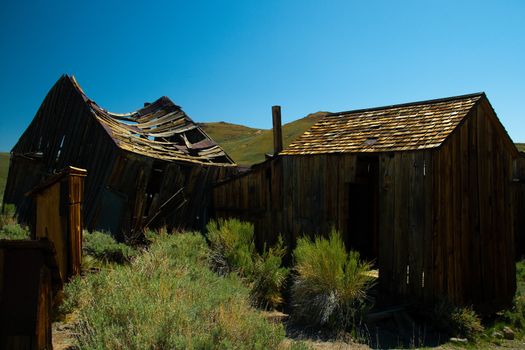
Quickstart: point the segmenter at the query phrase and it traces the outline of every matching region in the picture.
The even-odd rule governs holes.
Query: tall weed
[[[367,292],[375,281],[368,273],[371,269],[371,265],[360,260],[357,252],[347,252],[340,236],[336,231],[332,231],[329,238],[317,237],[313,240],[306,238],[300,238],[293,253],[295,261],[295,271],[296,275],[291,290],[293,312],[292,316],[297,322],[314,327],[326,326],[335,329],[344,329],[359,324],[367,307]]]

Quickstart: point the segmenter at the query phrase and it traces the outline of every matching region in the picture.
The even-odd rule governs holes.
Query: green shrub
[[[461,307],[455,306],[451,303],[445,300],[441,300],[435,305],[432,317],[437,327],[445,331],[452,336],[466,338],[472,341],[477,340],[484,330],[479,317],[470,307]]]
[[[254,242],[254,230],[252,224],[234,219],[211,221],[207,227],[207,237],[210,243],[211,251],[210,256],[211,264],[214,270],[223,275],[233,272],[238,273],[250,288],[250,299],[253,306],[274,309],[283,303],[281,291],[289,273],[289,269],[282,266],[282,259],[286,251],[281,238],[275,246],[269,248],[265,247],[262,254],[257,253]]]
[[[18,224],[8,224],[0,228],[0,239],[15,240],[25,240],[30,239],[30,232],[28,228],[24,226],[22,226]]]
[[[79,306],[80,300],[82,293],[82,289],[85,285],[82,280],[80,276],[74,276],[64,285],[63,292],[63,297],[58,307],[58,315],[66,315],[74,312]]]
[[[13,225],[18,223],[16,216],[16,207],[12,204],[4,204],[1,211],[0,216],[0,229],[7,225]]]
[[[20,225],[17,220],[16,213],[16,207],[12,204],[5,204],[2,209],[0,216],[0,239],[15,240],[24,240],[30,238],[30,231],[28,227]]]
[[[99,273],[86,275],[81,281],[81,287],[76,286],[65,292],[74,294],[78,305],[76,330],[80,349],[202,349],[225,348],[248,349],[276,349],[284,337],[283,325],[270,324],[248,304],[248,291],[235,274],[222,278],[208,268],[208,247],[202,236],[194,234],[171,235],[158,236],[147,251],[132,260],[131,264],[115,266],[111,269],[104,269]]]
[[[252,305],[263,308],[271,309],[275,309],[283,303],[282,293],[281,292],[284,284],[289,274],[289,269],[282,266],[282,259],[286,252],[281,237],[276,245],[267,249],[265,248],[262,255],[254,253],[253,273],[248,278],[250,281],[250,298]]]
[[[210,257],[212,267],[221,275],[225,275],[232,272],[237,272],[242,276],[247,276],[252,274],[254,269],[254,261],[253,256],[255,252],[254,237],[254,229],[252,224],[247,222],[242,222],[236,219],[221,219],[210,221],[207,226],[207,237],[210,243],[211,250]]]
[[[336,329],[342,329],[359,324],[367,307],[367,292],[373,284],[373,278],[368,273],[372,267],[369,263],[360,261],[358,252],[347,252],[340,236],[336,231],[332,231],[328,239],[317,236],[314,241],[307,238],[300,238],[294,251],[295,267],[296,275],[291,290],[293,312],[292,316],[295,321],[313,327],[325,326]]]
[[[525,261],[520,261],[516,263],[516,279],[517,289],[514,298],[512,307],[507,310],[503,313],[503,321],[514,329],[518,333],[522,335],[525,330]]]
[[[125,263],[130,262],[132,258],[136,255],[136,250],[125,244],[117,243],[113,237],[108,234],[102,232],[96,231],[92,233],[85,231],[83,233],[83,253],[89,257],[96,259],[105,263]]]

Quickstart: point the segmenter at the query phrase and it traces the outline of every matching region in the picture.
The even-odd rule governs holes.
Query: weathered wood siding
[[[350,198],[349,185],[373,181],[377,183],[378,204],[371,209],[376,211],[371,217],[377,221],[377,238],[374,233],[365,238],[378,241],[376,253],[382,297],[430,302],[443,296],[460,305],[474,305],[482,312],[491,312],[510,303],[515,292],[514,237],[515,216],[513,205],[512,163],[515,152],[488,103],[483,99],[440,148],[426,150],[368,154],[334,154],[283,156],[255,167],[250,173],[218,185],[214,188],[214,205],[217,217],[237,217],[254,223],[258,245],[275,241],[277,234],[282,233],[289,247],[293,247],[298,236],[304,234],[326,234],[332,227],[339,230],[350,247],[360,237],[352,237],[352,225],[349,204],[356,199]],[[371,175],[371,167],[374,155],[378,160],[377,175]],[[362,168],[368,164],[368,176]]]
[[[513,202],[514,226],[515,237],[516,255],[516,259],[522,259],[525,254],[525,153],[522,152],[515,160],[513,172],[514,190]]]
[[[301,235],[327,234],[332,228],[338,229],[345,236],[348,225],[348,191],[347,186],[355,176],[355,154],[339,155],[296,156],[282,157],[258,166],[253,172],[221,184],[214,188],[213,205],[217,217],[239,217],[254,223],[258,245],[274,242],[281,233],[289,247],[293,247],[297,238]]]
[[[52,334],[51,325],[54,299],[62,285],[55,259],[53,244],[48,241],[18,241],[0,240],[0,349],[24,350],[28,349],[43,350],[52,348]]]
[[[433,273],[432,262],[432,228],[433,224],[432,209],[434,172],[432,162],[432,151],[384,153],[380,155],[379,170],[379,248],[378,259],[380,286],[384,297],[404,298],[408,297],[423,300],[430,299],[434,292],[429,281]]]
[[[20,221],[28,223],[33,221],[31,199],[25,196],[27,192],[50,176],[54,171],[70,166],[86,169],[90,172],[85,183],[85,196],[84,200],[85,220],[89,229],[94,215],[95,204],[99,198],[101,186],[106,180],[112,169],[112,165],[117,155],[117,147],[98,122],[94,119],[79,93],[74,88],[68,80],[60,80],[49,92],[33,120],[12,150],[12,154],[4,199],[4,203],[12,203],[16,205]]]
[[[53,243],[56,253],[56,257],[61,278],[65,282],[72,276],[80,274],[81,267],[82,235],[82,211],[83,185],[86,173],[83,169],[66,168],[60,173],[56,175],[31,194],[36,204],[36,218],[32,232],[32,239],[44,238]]]

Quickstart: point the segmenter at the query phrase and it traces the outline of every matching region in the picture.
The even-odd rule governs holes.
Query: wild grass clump
[[[291,291],[293,312],[292,317],[297,322],[312,327],[320,327],[324,326],[334,329],[346,329],[359,325],[368,306],[367,299],[367,292],[373,284],[373,278],[368,273],[371,269],[370,263],[361,261],[357,252],[347,252],[340,236],[336,231],[332,231],[328,239],[321,237],[317,237],[313,240],[306,238],[300,238],[293,253],[295,261],[295,276]]]
[[[447,332],[450,336],[455,337],[465,338],[471,341],[477,341],[484,331],[480,318],[471,307],[462,307],[456,306],[446,300],[442,300],[435,305],[432,317],[437,327]]]
[[[208,248],[202,236],[195,234],[159,236],[146,252],[142,253],[126,265],[116,265],[110,269],[104,269],[95,274],[90,274],[80,280],[80,286],[75,285],[65,292],[74,294],[75,301],[66,301],[71,305],[77,303],[77,331],[79,347],[85,349],[204,349],[211,348],[262,349],[276,349],[284,337],[284,331],[281,325],[270,324],[248,304],[248,291],[235,274],[222,278],[208,268]]]
[[[525,330],[525,261],[522,260],[516,263],[516,283],[517,287],[512,307],[507,310],[503,313],[503,320],[505,324],[511,327],[522,337]]]
[[[90,257],[105,263],[129,263],[133,257],[137,254],[137,251],[131,247],[125,244],[117,243],[113,237],[106,233],[97,231],[92,232],[84,231],[83,234],[83,252],[87,257],[88,261]]]
[[[30,231],[28,227],[19,224],[17,220],[16,213],[16,207],[12,204],[5,204],[0,215],[0,239],[15,240],[25,240],[30,238]]]
[[[282,259],[286,251],[281,238],[274,246],[264,248],[262,254],[257,253],[254,242],[254,229],[252,224],[234,219],[210,221],[207,227],[207,236],[211,248],[210,259],[212,268],[220,274],[225,275],[233,272],[241,276],[250,289],[250,299],[253,306],[274,309],[281,305],[283,301],[281,292],[290,270],[282,266]]]

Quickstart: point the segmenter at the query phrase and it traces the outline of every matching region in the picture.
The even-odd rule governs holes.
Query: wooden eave
[[[66,168],[48,178],[43,182],[28,192],[27,191],[26,196],[33,196],[56,183],[66,176],[68,175],[84,177],[87,176],[87,170],[71,166],[67,166]]]

